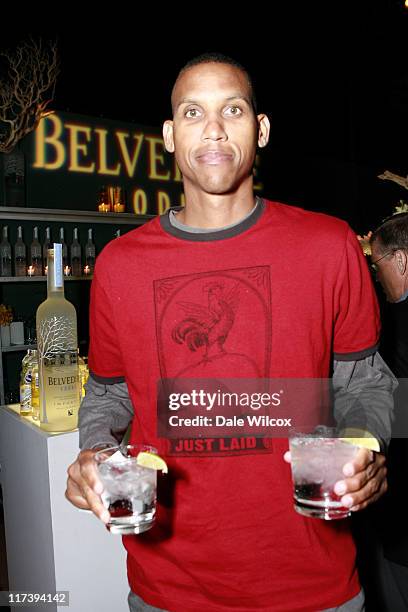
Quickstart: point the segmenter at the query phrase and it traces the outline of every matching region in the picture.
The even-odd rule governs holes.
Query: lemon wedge
[[[343,441],[352,444],[361,448],[365,448],[376,452],[380,452],[380,445],[378,440],[367,432],[363,430],[349,428],[351,429],[347,429],[342,433],[346,436],[339,439]]]
[[[140,451],[137,457],[137,464],[143,467],[145,467],[159,471],[160,469],[164,473],[168,473],[168,468],[166,462],[158,455],[154,453],[147,451]]]

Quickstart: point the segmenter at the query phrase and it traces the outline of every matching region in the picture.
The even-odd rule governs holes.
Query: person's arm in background
[[[339,427],[345,437],[350,434],[363,437],[371,436],[379,442],[380,453],[361,447],[355,459],[344,467],[345,479],[335,484],[335,492],[342,497],[342,503],[353,511],[361,510],[381,497],[387,490],[385,459],[385,453],[391,438],[391,429],[393,410],[393,394],[398,384],[396,379],[377,351],[364,359],[353,361],[335,361],[333,374],[334,414]]]
[[[384,445],[389,441],[391,433],[392,394],[395,387],[395,379],[377,353],[380,334],[380,316],[378,303],[370,272],[360,246],[352,230],[349,226],[345,238],[343,253],[339,257],[339,265],[333,291],[333,344],[332,349],[337,371],[333,373],[335,404],[334,410],[340,427],[344,430],[361,422],[365,431],[374,436]],[[371,447],[381,452],[376,452],[366,447],[360,448],[354,460],[346,464],[343,469],[344,478],[335,485],[335,491],[341,498],[342,503],[354,511],[362,509],[379,498],[387,489],[385,458],[380,445]],[[339,368],[339,362],[343,362]]]
[[[371,355],[362,359],[353,361],[343,360],[334,360],[332,381],[334,396],[334,416],[339,430],[358,430],[369,434],[378,440],[382,452],[386,452],[391,436],[393,413],[393,394],[398,385],[396,378],[379,353],[375,352]],[[359,436],[357,431],[354,437]]]

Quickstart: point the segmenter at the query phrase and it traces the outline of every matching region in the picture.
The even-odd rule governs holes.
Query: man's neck
[[[254,207],[255,201],[251,185],[251,190],[246,190],[242,193],[238,192],[231,194],[214,195],[201,192],[198,194],[186,193],[186,205],[177,215],[178,220],[183,224],[191,227],[207,229],[210,228],[222,228],[237,223],[246,217]]]

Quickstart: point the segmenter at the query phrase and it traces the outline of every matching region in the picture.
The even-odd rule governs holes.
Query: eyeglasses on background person
[[[379,271],[378,262],[379,262],[387,256],[391,254],[394,254],[394,251],[390,251],[386,253],[379,258],[374,261],[371,261],[370,266],[371,267],[373,271],[377,273]]]

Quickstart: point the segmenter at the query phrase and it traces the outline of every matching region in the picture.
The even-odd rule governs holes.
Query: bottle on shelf
[[[78,357],[80,377],[81,389],[81,399],[85,396],[86,392],[84,387],[89,377],[89,369],[87,363],[87,357],[81,357],[79,354],[79,350],[78,353]]]
[[[81,250],[81,246],[78,239],[78,228],[74,228],[73,233],[73,240],[70,251],[71,257],[71,271],[72,275],[78,277],[82,275],[82,263]]]
[[[16,242],[14,246],[14,256],[15,276],[19,277],[26,276],[27,272],[26,246],[23,240],[23,234],[22,227],[18,225],[17,232],[17,238]]]
[[[85,274],[92,275],[94,271],[96,255],[95,246],[93,242],[92,228],[88,228],[88,239],[85,248]]]
[[[32,367],[31,388],[31,415],[34,420],[38,421],[40,418],[40,402],[39,379],[38,354],[37,352],[37,358]]]
[[[20,384],[20,415],[25,416],[31,415],[33,411],[31,398],[32,396],[32,377],[33,369],[37,364],[37,351],[33,349],[29,349],[24,357],[22,361]]]
[[[46,276],[47,272],[47,253],[48,249],[52,249],[53,245],[51,237],[51,231],[50,227],[46,227],[45,232],[45,240],[42,249],[42,256],[44,269],[44,273]]]
[[[108,189],[104,186],[102,186],[99,192],[98,197],[97,207],[98,211],[104,213],[111,212],[111,201],[110,201]]]
[[[33,239],[30,248],[30,254],[31,274],[29,275],[36,276],[41,276],[43,271],[42,266],[42,251],[40,243],[38,237],[38,228],[36,225],[33,229]]]
[[[59,242],[62,246],[62,260],[63,270],[66,271],[69,265],[68,252],[68,248],[66,243],[65,242],[65,235],[64,228],[60,226],[59,233]],[[67,276],[66,272],[65,273]]]
[[[77,321],[75,307],[64,298],[64,285],[62,251],[62,244],[54,243],[54,248],[48,251],[47,298],[38,308],[36,316],[39,372],[40,406],[40,425],[42,429],[52,432],[68,431],[76,428],[77,424],[78,411],[81,395],[77,345]]]
[[[8,226],[4,226],[2,234],[2,240],[0,244],[0,276],[5,277],[10,277],[12,274],[12,267],[11,246],[8,239]]]

